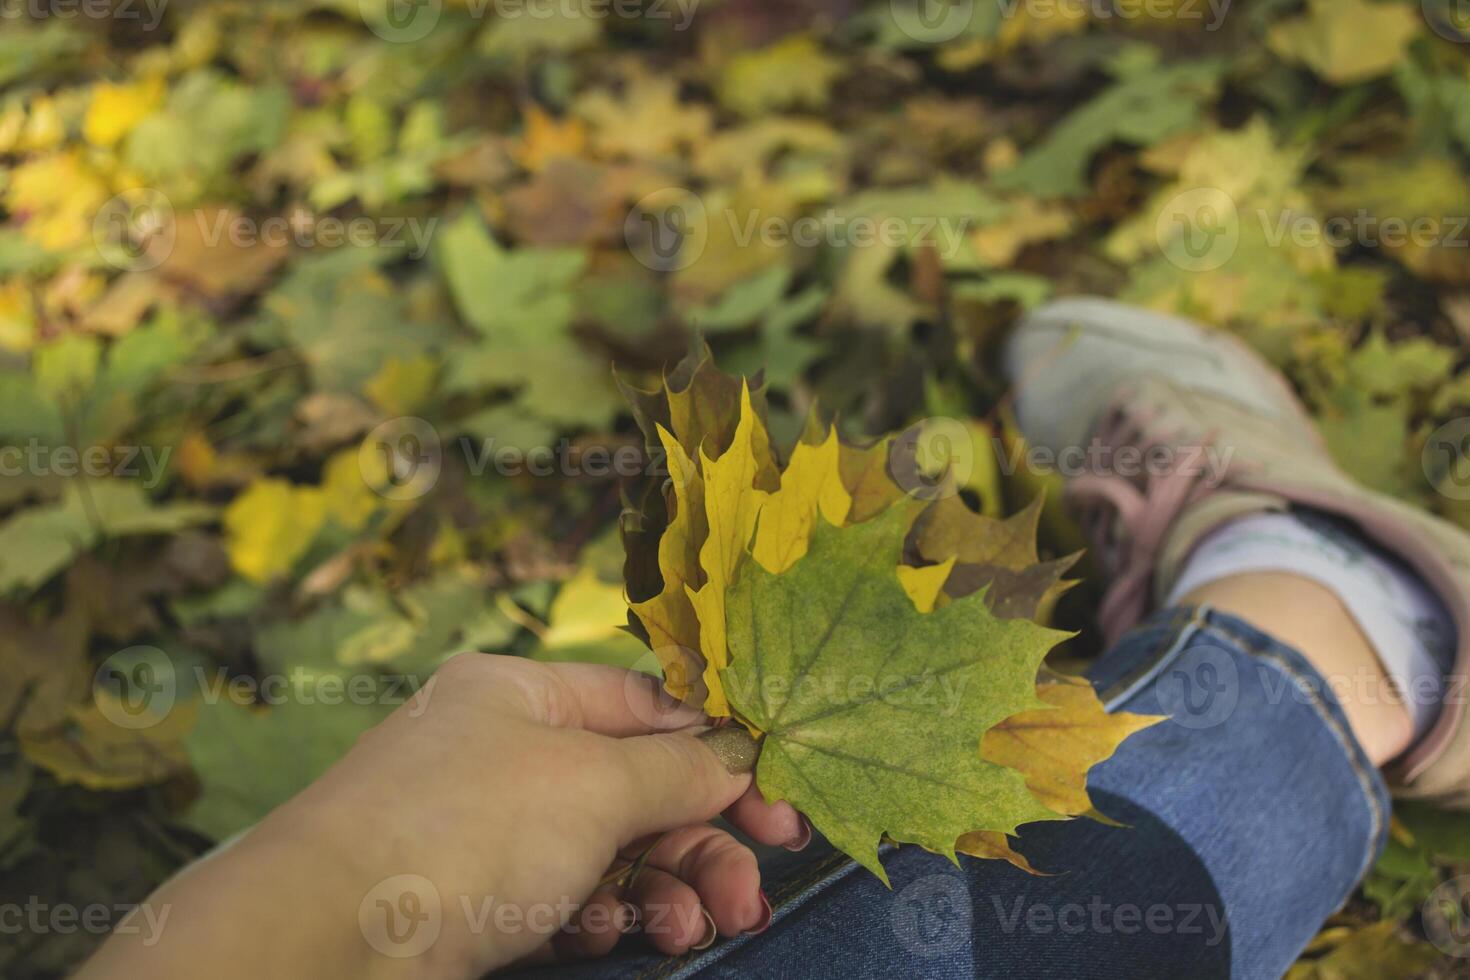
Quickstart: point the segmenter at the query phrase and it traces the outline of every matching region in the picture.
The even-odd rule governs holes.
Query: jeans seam
[[[1152,644],[1154,652],[1131,671],[1099,693],[1099,697],[1108,712],[1115,711],[1155,679],[1169,663],[1176,659],[1197,630],[1204,625],[1208,610],[1195,607],[1182,607],[1170,614],[1168,620],[1155,627],[1159,632],[1158,639]],[[1123,643],[1121,638],[1115,646]]]
[[[1372,831],[1369,845],[1353,885],[1337,904],[1345,902],[1357,885],[1367,874],[1376,860],[1379,843],[1386,822],[1372,772],[1363,765],[1362,751],[1355,738],[1343,725],[1323,701],[1319,693],[1294,663],[1270,648],[1276,641],[1261,642],[1242,636],[1223,624],[1211,622],[1203,629],[1238,647],[1250,657],[1274,664],[1306,694],[1311,708],[1327,726],[1334,738],[1342,747],[1349,765],[1359,783],[1368,807]]]

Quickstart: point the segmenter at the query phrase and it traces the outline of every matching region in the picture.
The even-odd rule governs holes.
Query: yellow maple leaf
[[[762,505],[752,555],[770,573],[778,574],[789,568],[807,552],[814,521],[819,511],[829,524],[842,526],[853,501],[840,479],[840,443],[833,427],[823,442],[816,445],[805,442],[798,443],[785,470],[780,476],[780,488]]]
[[[515,160],[528,171],[537,172],[553,159],[568,157],[576,158],[585,155],[588,143],[587,125],[578,118],[559,120],[535,105],[530,105],[525,112],[525,131],[512,154]]]
[[[27,759],[50,772],[62,784],[76,784],[93,791],[120,791],[161,782],[189,768],[182,739],[192,728],[198,713],[192,703],[178,704],[151,724],[134,726],[119,725],[117,719],[131,714],[118,695],[106,690],[96,690],[92,704],[72,706],[67,725],[47,731],[22,731],[19,736],[20,747]]]
[[[1010,210],[1002,220],[980,228],[971,234],[971,241],[980,257],[987,263],[998,268],[1010,267],[1023,249],[1030,244],[1062,238],[1071,233],[1075,220],[1072,212],[1064,206],[1044,203],[1028,196],[1019,198],[1013,202]]]
[[[188,485],[195,488],[203,488],[210,485],[219,459],[219,454],[203,433],[197,430],[191,430],[185,434],[179,442],[175,458],[178,472]]]
[[[83,123],[83,137],[94,146],[109,148],[117,144],[143,120],[154,113],[162,103],[166,91],[163,78],[155,77],[125,84],[100,83],[93,89],[92,98]]]
[[[340,451],[329,459],[324,467],[321,494],[324,515],[346,529],[353,531],[360,530],[388,501],[375,489],[387,484],[387,463],[380,454],[360,452],[357,447]],[[377,472],[364,472],[364,465],[373,466]]]
[[[672,155],[682,147],[697,145],[706,138],[712,123],[710,111],[703,106],[682,104],[679,100],[677,82],[672,78],[640,76],[627,84],[621,98],[616,98],[604,91],[595,91],[579,100],[576,113],[593,127],[592,141],[595,149],[604,156],[649,159]]]
[[[385,413],[392,416],[412,415],[425,404],[433,393],[438,375],[438,361],[426,353],[405,358],[396,356],[389,357],[380,368],[363,386],[363,392]]]
[[[1420,34],[1424,25],[1418,13],[1406,6],[1369,0],[1311,0],[1307,14],[1273,25],[1268,35],[1268,46],[1281,57],[1304,64],[1324,79],[1338,85],[1347,85],[1390,73],[1401,61],[1409,44]]]
[[[703,484],[694,463],[673,435],[660,425],[656,431],[666,453],[676,508],[657,545],[663,590],[651,599],[630,605],[649,634],[650,645],[659,659],[665,675],[665,687],[673,697],[686,701],[695,693],[704,698],[704,692],[696,689],[702,669],[697,651],[700,647],[700,623],[689,594],[702,583],[702,572],[699,563],[699,549],[707,534]]]
[[[993,859],[1004,860],[1026,873],[1038,876],[1044,876],[1042,872],[1037,871],[1027,860],[1012,847],[1006,834],[992,831],[979,831],[965,834],[960,837],[954,847],[957,852],[983,859]]]
[[[1045,806],[1062,815],[1073,816],[1089,813],[1093,808],[1085,783],[1089,768],[1109,758],[1127,737],[1164,719],[1160,717],[1120,713],[1109,714],[1089,684],[1083,680],[1060,678],[1038,686],[1037,697],[1054,707],[1032,710],[1013,715],[985,733],[980,752],[985,760],[1021,771],[1031,792]]]
[[[50,150],[62,144],[66,137],[66,124],[55,100],[51,96],[39,95],[32,100],[28,107],[14,102],[0,120],[0,151],[8,152],[21,151],[36,152]]]
[[[540,646],[530,654],[533,659],[549,662],[596,662],[636,669],[645,662],[647,651],[639,640],[626,631],[627,606],[622,585],[602,581],[591,566],[584,566],[560,588],[548,611],[548,623],[539,635]]]
[[[1028,4],[1019,4],[1017,10],[1003,19],[994,38],[964,35],[952,42],[944,44],[940,49],[939,64],[947,70],[956,72],[968,70],[1019,47],[1044,43],[1058,37],[1082,33],[1091,21],[1088,3],[1055,3],[1054,9],[1034,10]]]
[[[1298,961],[1286,974],[1285,980],[1351,980],[1364,977],[1417,977],[1442,958],[1433,946],[1420,941],[1407,941],[1399,936],[1404,926],[1393,918],[1381,921],[1352,927],[1334,927],[1325,929],[1308,945],[1306,953],[1318,955]]]
[[[725,67],[717,87],[721,104],[745,116],[758,116],[771,110],[798,107],[819,109],[826,105],[832,84],[845,70],[841,61],[826,54],[811,35],[799,34],[788,37],[760,50],[742,52],[734,56]]]
[[[957,558],[951,557],[940,564],[921,567],[899,566],[897,573],[900,583],[918,611],[922,613],[932,612],[936,607],[942,594],[943,587],[954,567]]]
[[[16,352],[28,351],[35,343],[35,318],[33,308],[34,302],[29,284],[23,279],[15,278],[0,285],[0,349]]]
[[[681,251],[678,270],[674,273],[674,294],[679,305],[692,308],[712,301],[729,288],[785,260],[793,249],[788,236],[761,234],[759,224],[794,221],[801,216],[802,203],[785,183],[763,178],[758,181],[744,181],[733,186],[710,188],[684,208],[689,222],[682,246],[695,258],[686,264]]]
[[[726,594],[753,533],[759,512],[770,494],[754,487],[759,470],[757,444],[769,450],[769,438],[752,405],[748,385],[741,385],[741,416],[730,448],[716,460],[709,459],[701,448],[706,515],[710,531],[700,550],[700,563],[706,578],[699,590],[685,587],[699,618],[701,651],[705,659],[704,679],[707,687],[706,712],[715,717],[729,716],[730,710],[718,672],[729,666],[725,617]]]
[[[80,245],[91,237],[93,220],[109,196],[107,184],[84,160],[80,148],[66,150],[31,158],[14,169],[5,192],[5,208],[13,214],[25,214],[23,230],[28,239],[49,250],[63,250]]]
[[[309,547],[326,517],[326,502],[321,489],[296,486],[286,480],[275,478],[260,478],[226,508],[223,519],[227,550],[233,567],[245,578],[262,584],[288,572]]]
[[[561,647],[596,642],[617,634],[625,619],[625,605],[621,586],[602,583],[591,566],[584,566],[561,587],[548,612],[549,624],[540,638],[544,646]]]

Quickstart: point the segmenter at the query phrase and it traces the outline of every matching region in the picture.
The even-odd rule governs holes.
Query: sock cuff
[[[1337,596],[1369,642],[1410,712],[1416,739],[1432,725],[1442,703],[1445,674],[1453,661],[1455,636],[1450,614],[1436,595],[1404,565],[1379,550],[1350,527],[1314,512],[1256,514],[1230,523],[1208,535],[1188,558],[1171,592],[1169,604],[1216,580],[1254,572],[1287,572],[1315,581]]]

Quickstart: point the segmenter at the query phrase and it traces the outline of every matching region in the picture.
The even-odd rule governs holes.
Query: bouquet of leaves
[[[881,840],[916,844],[954,859],[957,853],[1005,860],[1036,874],[1010,840],[1025,823],[1096,814],[1085,787],[1088,768],[1110,756],[1121,741],[1157,718],[1106,712],[1089,684],[1043,666],[1047,653],[1067,635],[1039,622],[1070,583],[1063,578],[1078,556],[1041,561],[1036,542],[1040,500],[1005,521],[972,513],[942,473],[922,472],[918,428],[865,447],[852,446],[811,417],[791,452],[779,455],[767,430],[761,382],[720,373],[701,343],[654,391],[623,385],[650,446],[667,460],[668,477],[625,514],[623,531],[631,626],[658,656],[670,695],[701,704],[711,717],[744,726],[760,744],[755,781],[768,801],[789,800],[835,845],[887,881],[878,853]]]

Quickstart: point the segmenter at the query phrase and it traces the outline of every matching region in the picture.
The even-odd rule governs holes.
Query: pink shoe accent
[[[1141,484],[1116,473],[1085,473],[1070,480],[1064,495],[1075,510],[1101,561],[1114,577],[1102,600],[1098,619],[1109,644],[1114,643],[1148,613],[1153,577],[1165,541],[1179,514],[1217,489],[1224,474],[1215,474],[1213,483],[1206,468],[1197,464],[1214,437],[1203,440],[1193,460],[1178,456],[1178,446],[1169,434],[1148,432],[1151,417],[1130,407],[1131,391],[1120,397],[1094,433],[1095,440],[1115,451],[1123,447],[1136,448],[1142,455],[1159,446],[1169,450],[1174,469],[1145,475]]]

